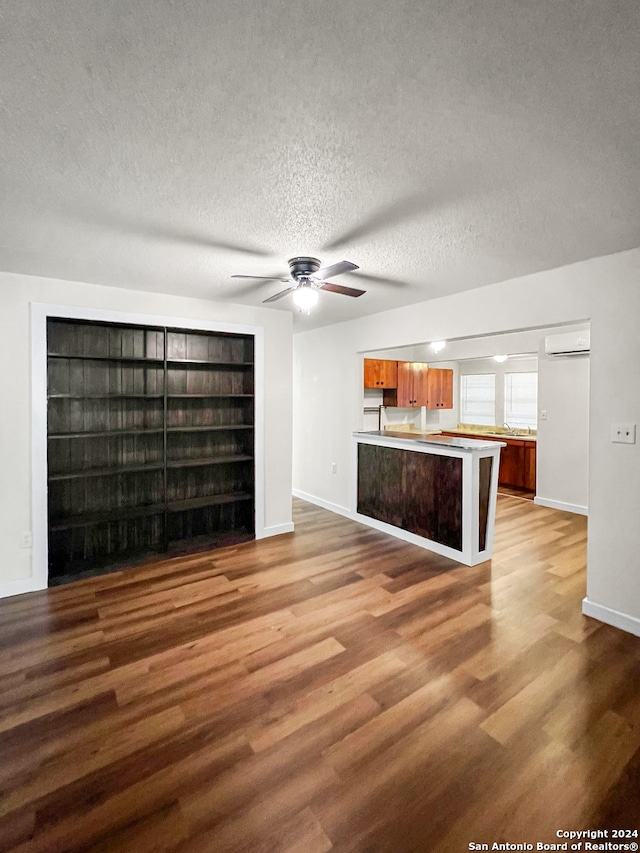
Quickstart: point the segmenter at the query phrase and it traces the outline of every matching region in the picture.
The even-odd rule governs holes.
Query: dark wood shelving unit
[[[132,564],[152,554],[181,552],[253,538],[255,493],[254,450],[254,337],[250,335],[50,318],[48,322],[48,446],[49,576],[51,585]]]

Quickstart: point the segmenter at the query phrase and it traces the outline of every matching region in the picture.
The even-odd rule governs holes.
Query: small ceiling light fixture
[[[504,362],[508,359],[508,355],[494,355],[493,358],[495,361],[500,363]]]
[[[437,353],[444,349],[446,345],[446,341],[435,341],[430,344],[430,345],[432,349],[435,353]]]
[[[308,313],[312,307],[316,305],[318,301],[318,294],[315,288],[308,285],[302,285],[294,290],[292,297],[294,302],[301,311],[305,311]]]

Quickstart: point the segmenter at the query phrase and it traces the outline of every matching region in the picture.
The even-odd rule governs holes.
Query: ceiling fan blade
[[[320,289],[353,297],[358,297],[366,293],[366,291],[358,289],[347,287],[329,282],[325,282],[318,287]]]
[[[262,304],[272,302],[278,300],[294,290],[297,290],[297,285],[286,289],[264,300]]]
[[[357,265],[347,261],[341,261],[327,267],[322,268],[316,272],[314,276],[322,280],[330,278],[337,275],[359,269]]]
[[[274,281],[280,281],[284,283],[291,281],[289,278],[282,278],[279,276],[269,276],[247,275],[235,274],[231,276],[231,278],[252,279],[256,279]]]

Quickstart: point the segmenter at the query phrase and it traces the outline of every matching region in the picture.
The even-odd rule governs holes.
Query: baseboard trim
[[[293,494],[294,496],[335,513],[351,519],[355,518],[354,514],[347,508],[342,506],[325,500],[297,489],[293,489]]]
[[[32,577],[31,577],[0,584],[0,599],[14,596],[41,590],[48,588],[45,583],[43,586],[42,582]]]
[[[260,536],[255,538],[261,539],[294,532],[294,522],[289,522],[283,524],[270,526],[264,528]]]
[[[581,515],[588,516],[588,507],[544,498],[536,496],[534,499],[534,504],[546,507]]]
[[[582,604],[582,613],[585,615],[624,631],[633,635],[640,637],[640,619],[618,611],[592,601],[588,597],[584,597]]]

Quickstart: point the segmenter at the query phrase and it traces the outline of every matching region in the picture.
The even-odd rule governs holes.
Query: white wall
[[[554,357],[544,354],[544,340],[541,345],[538,363],[538,384],[537,477],[536,502],[586,514],[589,503],[588,481],[589,453],[589,379],[590,355],[576,355],[568,357]],[[546,411],[546,419],[539,418],[542,411]]]
[[[430,301],[294,336],[294,485],[296,490],[348,512],[353,510],[353,484],[350,472],[352,432],[360,421],[362,400],[362,353],[394,347],[413,346],[426,340],[444,340],[573,323],[591,321],[591,371],[590,384],[588,597],[602,615],[618,611],[640,632],[640,585],[636,571],[640,546],[640,445],[622,445],[610,443],[611,422],[640,423],[640,335],[637,328],[640,315],[640,248]],[[322,442],[310,425],[322,423]],[[338,462],[337,474],[331,474],[331,461]]]
[[[0,273],[0,398],[2,409],[0,416],[0,595],[21,591],[25,579],[31,578],[31,550],[21,548],[22,533],[31,530],[31,467],[30,446],[31,424],[30,399],[30,303],[49,303],[189,320],[241,324],[264,328],[265,412],[265,533],[291,529],[291,506],[292,318],[288,312],[226,304],[6,273]]]

